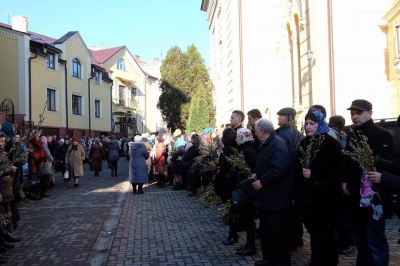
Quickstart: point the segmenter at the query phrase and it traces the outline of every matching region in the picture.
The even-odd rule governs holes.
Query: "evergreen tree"
[[[167,123],[172,132],[177,128],[186,129],[186,122],[189,122],[189,112],[191,108],[191,104],[197,102],[191,100],[197,92],[201,93],[205,103],[201,103],[204,109],[201,111],[207,113],[208,119],[207,126],[215,126],[215,108],[213,102],[212,94],[213,88],[204,61],[194,44],[188,46],[187,53],[183,53],[177,46],[171,48],[167,53],[166,57],[163,61],[160,69],[161,73],[161,84],[160,88],[162,92],[157,106],[161,111],[163,118]]]
[[[199,132],[203,130],[206,127],[210,126],[210,117],[209,108],[210,106],[207,100],[207,95],[208,93],[204,86],[201,86],[195,93],[193,97],[190,105],[188,122],[187,123],[187,132],[189,133],[195,130]]]

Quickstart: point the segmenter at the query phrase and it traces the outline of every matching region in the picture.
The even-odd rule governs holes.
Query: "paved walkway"
[[[198,197],[189,198],[186,191],[173,191],[169,188],[160,188],[155,185],[146,186],[144,195],[134,195],[127,180],[128,172],[128,161],[123,157],[119,162],[119,177],[110,177],[110,170],[105,167],[99,177],[95,177],[85,163],[85,176],[81,178],[79,188],[62,184],[61,173],[57,174],[56,187],[50,190],[51,197],[38,201],[28,201],[20,203],[21,218],[15,235],[24,239],[4,254],[11,258],[6,265],[206,265],[253,265],[255,260],[261,259],[261,254],[247,257],[235,256],[236,248],[245,243],[245,234],[241,233],[239,243],[232,246],[223,246],[222,241],[227,236],[228,228],[216,216],[216,211],[211,209],[199,211]],[[388,221],[387,230],[391,253],[391,265],[400,265],[400,253],[397,241],[400,237],[398,218]],[[305,235],[305,246],[292,253],[292,265],[307,265],[310,254],[309,237]],[[355,255],[340,257],[340,265],[355,265]],[[260,252],[260,244],[258,239],[255,244]]]

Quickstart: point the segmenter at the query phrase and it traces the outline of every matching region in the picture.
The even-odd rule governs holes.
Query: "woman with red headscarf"
[[[33,198],[35,200],[41,200],[40,192],[41,194],[39,169],[41,169],[45,163],[46,159],[42,145],[42,144],[37,135],[36,134],[33,138],[28,141],[27,146],[29,151],[28,158],[28,178],[31,181]]]

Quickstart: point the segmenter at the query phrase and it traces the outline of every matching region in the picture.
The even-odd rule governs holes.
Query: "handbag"
[[[247,205],[247,198],[243,191],[240,189],[236,189],[231,192],[231,196],[232,206],[233,210],[237,212],[243,210]]]
[[[64,175],[64,179],[69,179],[69,172],[67,171],[65,171]]]

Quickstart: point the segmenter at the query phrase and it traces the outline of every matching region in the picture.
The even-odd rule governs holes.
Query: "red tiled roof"
[[[92,55],[92,60],[95,60],[97,63],[102,64],[112,57],[113,55],[122,49],[127,48],[124,46],[121,46],[117,47],[99,50],[90,50],[90,51]]]

